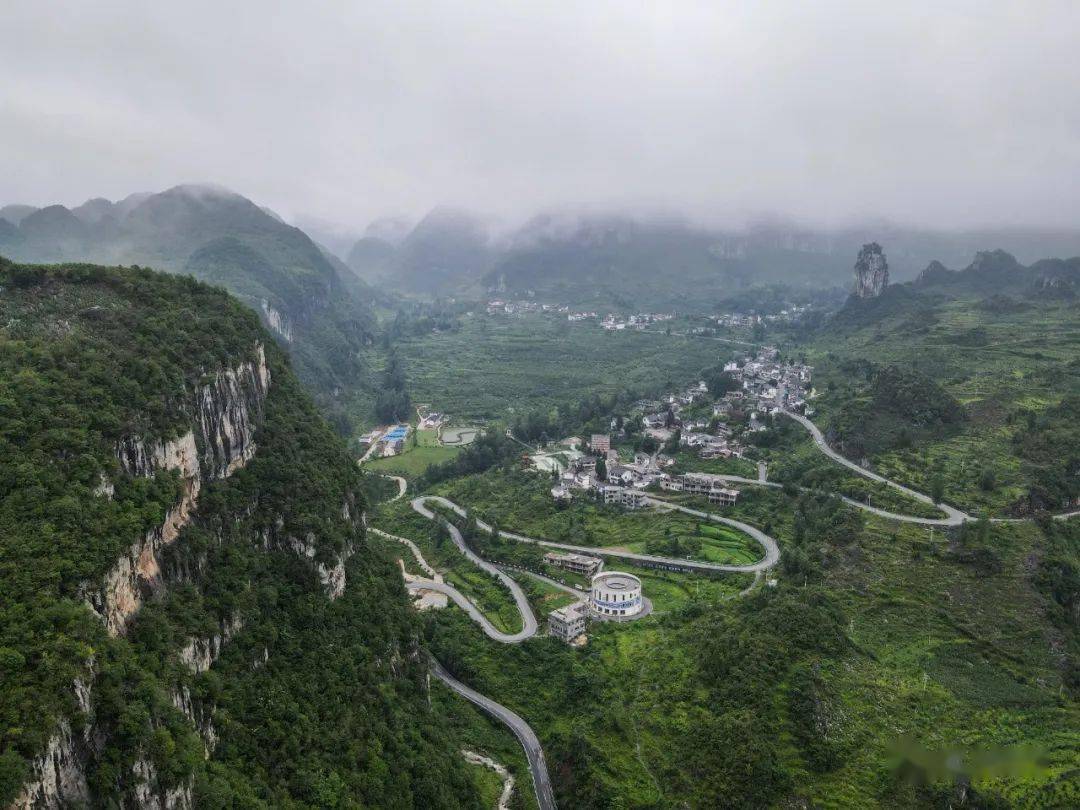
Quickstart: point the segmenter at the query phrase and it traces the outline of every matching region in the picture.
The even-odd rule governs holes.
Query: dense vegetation
[[[871,363],[854,361],[839,364],[837,371],[853,384],[843,393],[842,404],[832,415],[829,425],[829,440],[850,457],[859,460],[891,449],[911,447],[917,440],[941,436],[964,420],[964,412],[958,401],[933,380],[912,369],[892,365],[878,367]],[[858,384],[865,384],[865,389],[859,390]]]
[[[186,274],[224,287],[265,318],[272,331],[289,350],[298,374],[344,434],[349,426],[335,392],[345,386],[376,385],[360,361],[359,350],[373,338],[375,327],[372,302],[376,295],[339,262],[323,253],[303,232],[241,196],[216,187],[179,186],[160,193],[135,195],[115,203],[98,198],[72,210],[56,205],[28,213],[6,237],[0,227],[0,253],[27,262],[86,261],[143,265],[170,272]]]
[[[476,806],[476,787],[429,706],[424,658],[399,580],[389,559],[367,544],[358,521],[363,504],[361,474],[293,378],[285,360],[251,313],[222,292],[194,281],[141,271],[75,266],[43,268],[17,266],[0,264],[0,391],[0,675],[0,804],[13,799],[61,717],[95,732],[82,763],[95,801],[116,804],[146,777],[154,793],[191,785],[198,806]],[[196,515],[161,560],[166,586],[135,615],[126,635],[112,637],[82,599],[82,587],[94,586],[122,550],[159,522],[178,497],[175,476],[130,480],[118,472],[113,445],[123,435],[170,438],[190,423],[190,389],[208,373],[250,357],[257,340],[266,345],[272,380],[253,460],[226,480],[204,483]],[[231,636],[211,669],[197,674],[177,657],[184,644],[223,636]],[[314,566],[347,558],[345,593],[331,602]],[[79,712],[72,687],[76,677],[90,685],[90,714]],[[289,538],[310,538],[314,560],[291,549]],[[94,492],[102,472],[116,481],[112,498]],[[217,736],[209,760],[204,755],[210,726]]]
[[[522,714],[540,734],[561,805],[577,807],[762,806],[809,805],[915,807],[970,803],[976,806],[1069,806],[1080,794],[1075,778],[1076,549],[1071,525],[1051,525],[1054,551],[1036,571],[1029,563],[1044,534],[1033,526],[979,524],[929,537],[927,530],[869,517],[829,496],[749,489],[731,514],[763,527],[781,539],[783,554],[775,586],[732,600],[736,583],[639,570],[659,615],[627,625],[593,625],[588,647],[573,651],[546,638],[513,647],[493,644],[455,610],[430,618],[429,639],[440,658],[467,682]],[[651,518],[664,542],[665,516],[543,507],[534,496],[544,476],[502,470],[447,482],[438,489],[505,529],[536,531],[588,543],[639,538]],[[376,518],[417,540],[439,566],[457,571],[456,552],[431,523],[412,518],[406,505]],[[478,551],[518,566],[535,567],[535,550],[510,542],[490,543],[481,532],[475,538]],[[507,608],[479,582],[462,586],[493,616]],[[1038,759],[1023,760],[1027,748],[1038,749]],[[573,575],[549,572],[580,584]],[[1065,662],[1057,653],[1068,643]]]

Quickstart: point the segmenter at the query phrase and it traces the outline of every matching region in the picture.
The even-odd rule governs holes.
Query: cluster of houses
[[[813,415],[813,409],[807,404],[812,378],[813,367],[792,361],[784,362],[779,359],[778,352],[774,347],[764,347],[754,356],[726,364],[724,370],[742,385],[740,389],[726,394],[714,407],[714,413],[720,417],[734,409],[751,411],[751,430],[763,429],[757,414],[772,414],[782,409]]]
[[[706,383],[698,382],[682,391],[671,394],[658,401],[640,401],[634,406],[641,411],[644,430],[646,435],[661,443],[670,441],[677,429],[680,433],[680,445],[697,451],[700,456],[707,459],[741,457],[744,449],[734,436],[731,428],[716,418],[721,415],[714,410],[711,415],[703,415],[693,418],[684,415],[684,411],[702,398],[708,395]],[[724,414],[729,413],[731,409],[726,407]]]
[[[722,476],[699,472],[689,472],[675,477],[665,476],[659,483],[661,489],[705,496],[712,503],[728,506],[733,506],[737,502],[739,490],[730,487]]]
[[[706,383],[701,381],[656,400],[640,400],[634,404],[634,418],[640,417],[645,435],[664,446],[678,434],[680,446],[694,451],[703,459],[742,457],[745,449],[735,432],[724,420],[734,412],[749,413],[749,425],[744,429],[752,432],[766,429],[764,415],[783,409],[813,414],[807,402],[813,367],[780,359],[777,349],[766,346],[753,355],[725,365],[724,369],[738,386],[711,403],[711,409],[693,406],[709,396]],[[649,504],[647,491],[650,487],[702,495],[715,504],[734,505],[739,493],[717,476],[704,473],[689,473],[673,476],[665,471],[675,460],[663,453],[636,453],[632,461],[626,461],[611,446],[610,434],[594,434],[587,443],[579,437],[566,438],[559,444],[576,449],[587,444],[591,453],[572,460],[550,492],[559,501],[571,501],[576,490],[591,493],[604,502],[635,510]],[[597,464],[602,457],[607,474],[597,476]]]
[[[615,505],[631,510],[641,509],[651,504],[647,490],[655,485],[664,490],[703,495],[711,502],[722,505],[733,505],[738,497],[738,490],[727,487],[719,477],[702,473],[688,473],[674,476],[665,471],[675,460],[661,453],[654,454],[636,453],[633,462],[621,461],[617,451],[610,448],[610,435],[596,433],[589,442],[590,449],[597,455],[582,456],[574,460],[551,489],[551,495],[558,501],[571,501],[575,491],[591,493],[606,505]],[[606,476],[602,480],[597,474],[598,458],[605,458]]]
[[[486,307],[487,314],[499,314],[514,315],[532,313],[550,313],[565,314],[570,313],[570,307],[550,304],[546,304],[528,300],[518,300],[510,301],[499,299],[494,299],[487,302]]]
[[[606,504],[622,506],[629,509],[638,509],[647,505],[648,497],[644,490],[650,486],[659,482],[663,475],[662,468],[675,462],[663,454],[636,453],[633,462],[621,460],[617,450],[612,449],[610,434],[594,434],[588,444],[593,455],[583,455],[572,461],[551,490],[551,495],[558,501],[572,500],[575,490],[593,493]],[[603,459],[607,474],[602,478],[597,475],[598,459]],[[582,440],[575,437],[562,441],[576,447]]]
[[[765,315],[734,312],[715,315],[710,317],[717,325],[732,328],[751,328],[756,325],[768,323],[780,323],[793,321],[802,315],[810,308],[806,305],[799,305],[789,304],[779,312]]]
[[[606,330],[615,331],[630,329],[642,330],[652,324],[675,319],[675,313],[638,313],[621,318],[613,314],[606,315],[601,322],[601,326]]]

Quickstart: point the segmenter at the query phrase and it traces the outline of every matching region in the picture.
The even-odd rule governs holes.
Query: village
[[[554,451],[539,453],[530,458],[535,469],[559,476],[549,492],[556,501],[568,502],[577,497],[592,497],[606,504],[633,510],[651,505],[650,492],[669,491],[704,496],[711,504],[734,506],[740,493],[724,475],[696,471],[672,472],[676,453],[687,450],[703,460],[744,458],[746,437],[767,428],[766,417],[783,410],[813,415],[813,409],[807,406],[813,368],[793,361],[782,361],[776,348],[766,346],[753,355],[723,365],[724,391],[711,393],[705,380],[653,400],[640,400],[634,404],[630,419],[640,419],[641,449],[628,450],[629,438],[640,431],[620,419],[612,419],[609,433],[593,434],[587,440],[573,435],[558,442]]]
[[[680,316],[675,312],[656,313],[642,312],[630,314],[602,313],[595,310],[576,309],[568,305],[544,303],[533,300],[516,300],[490,299],[484,306],[486,313],[492,315],[521,316],[531,314],[546,314],[564,317],[570,322],[594,321],[605,331],[643,330],[661,323],[673,321]],[[705,316],[695,316],[694,320],[703,320],[713,326],[694,325],[688,329],[688,334],[705,335],[717,328],[736,329],[751,329],[757,326],[795,321],[809,310],[807,305],[788,303],[782,310],[765,314],[735,311]]]

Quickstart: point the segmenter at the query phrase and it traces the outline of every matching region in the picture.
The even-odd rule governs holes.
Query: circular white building
[[[593,612],[599,617],[632,617],[641,612],[645,604],[642,594],[642,585],[639,578],[627,573],[609,571],[598,574],[591,579],[591,597],[590,601]]]

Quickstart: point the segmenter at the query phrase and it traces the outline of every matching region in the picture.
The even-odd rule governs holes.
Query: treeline
[[[421,336],[435,332],[458,331],[461,326],[460,317],[468,307],[464,304],[451,303],[446,301],[438,300],[432,302],[415,302],[401,303],[396,311],[393,319],[385,327],[381,336],[383,347],[388,350],[398,341],[404,338]]]
[[[479,434],[474,442],[464,447],[453,459],[428,467],[417,486],[421,489],[449,479],[481,472],[500,466],[509,466],[520,454],[524,449],[501,433],[497,426]]]

